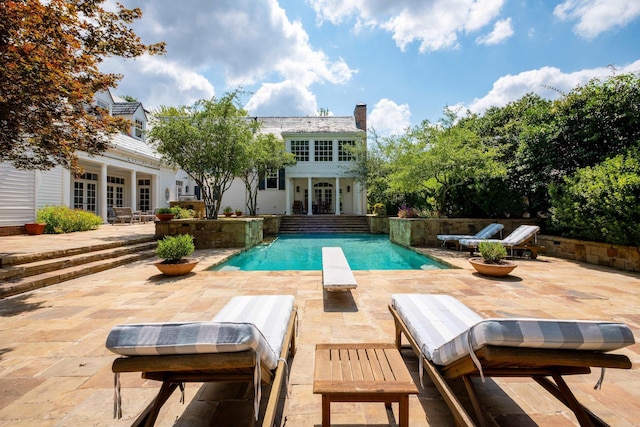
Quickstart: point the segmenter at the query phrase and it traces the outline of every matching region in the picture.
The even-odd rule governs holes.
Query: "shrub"
[[[182,259],[190,255],[194,252],[195,248],[193,241],[193,236],[186,234],[175,236],[165,236],[162,240],[158,241],[158,245],[156,251],[156,255],[160,258],[164,259],[166,263],[177,263]]]
[[[178,206],[173,206],[175,207],[170,208],[168,213],[170,213],[174,214],[174,219],[189,219],[194,218],[195,214],[194,210],[189,209],[185,209]]]
[[[160,207],[162,208],[158,208],[156,211],[157,214],[169,214],[173,213],[171,208],[165,207]]]
[[[554,231],[571,237],[614,244],[640,246],[640,205],[638,201],[640,194],[640,159],[638,150],[631,150],[627,153],[608,159],[596,166],[578,169],[573,176],[565,178],[563,183],[551,187],[552,210],[551,225]]]
[[[478,244],[478,250],[480,251],[481,255],[486,263],[495,264],[500,264],[507,255],[506,248],[502,244],[495,242],[491,242],[483,241]]]
[[[37,222],[46,223],[45,233],[52,234],[58,234],[90,230],[95,229],[103,223],[103,218],[92,213],[76,209],[75,210],[65,206],[47,206],[38,210],[37,215]]]
[[[418,213],[416,210],[405,203],[403,203],[400,207],[398,211],[398,217],[401,218],[416,218],[418,217]]]

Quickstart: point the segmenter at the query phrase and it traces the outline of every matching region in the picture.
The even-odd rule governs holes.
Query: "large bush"
[[[640,153],[637,148],[624,154],[611,158],[596,166],[579,169],[573,176],[565,178],[563,183],[551,187],[550,192],[552,200],[552,226],[555,230],[572,237],[615,244],[638,246],[640,242],[640,174]]]
[[[156,251],[157,256],[165,260],[165,263],[179,263],[181,259],[190,255],[194,252],[195,248],[193,241],[193,236],[186,234],[173,236],[167,236],[158,241],[158,245]]]
[[[37,217],[37,222],[42,223],[46,223],[45,233],[52,234],[59,234],[80,231],[85,231],[95,229],[103,223],[103,218],[92,213],[80,210],[75,210],[65,206],[48,206],[38,210]]]

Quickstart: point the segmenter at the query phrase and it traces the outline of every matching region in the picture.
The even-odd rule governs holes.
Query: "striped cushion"
[[[293,296],[245,296],[233,298],[211,322],[182,322],[135,324],[114,326],[107,337],[106,348],[117,354],[131,356],[146,355],[189,354],[231,352],[253,350],[260,355],[261,363],[269,369],[275,369],[293,306]]]
[[[469,333],[474,351],[484,345],[492,345],[516,347],[609,351],[634,344],[634,337],[628,326],[624,323],[604,321],[534,319],[482,319],[453,297],[442,295],[404,294],[391,296],[394,306],[416,340],[428,358],[438,365],[446,365],[469,354]]]
[[[475,238],[471,239],[460,239],[459,243],[464,246],[471,247],[476,247],[483,241],[500,243],[508,247],[520,245],[525,243],[532,239],[539,231],[539,226],[529,225],[522,225],[517,228],[505,238],[501,240],[499,239],[479,239]]]
[[[456,235],[440,234],[436,236],[438,240],[449,241],[454,241],[462,239],[486,239],[491,237],[503,229],[503,224],[493,223],[488,225],[474,235]]]

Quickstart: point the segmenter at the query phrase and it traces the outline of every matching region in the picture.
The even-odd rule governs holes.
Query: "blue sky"
[[[144,42],[166,41],[168,53],[162,57],[143,57],[135,60],[107,59],[101,70],[125,75],[115,93],[137,97],[151,111],[161,105],[182,105],[221,95],[240,86],[247,92],[242,101],[252,116],[294,116],[315,115],[322,107],[334,115],[351,115],[357,102],[368,104],[368,127],[383,135],[396,134],[425,120],[437,122],[446,106],[481,113],[491,106],[501,106],[531,91],[551,99],[592,78],[605,78],[613,73],[640,72],[640,0],[577,0],[553,1],[532,0],[256,0],[124,0],[127,7],[140,7],[145,15],[134,27]]]

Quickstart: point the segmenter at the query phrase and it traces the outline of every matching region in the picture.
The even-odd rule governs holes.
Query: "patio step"
[[[280,225],[279,234],[314,233],[369,233],[370,231],[366,216],[352,215],[289,215],[283,217]]]
[[[10,260],[3,258],[3,266],[0,270],[0,298],[3,298],[36,289],[106,270],[140,260],[155,256],[155,249],[157,245],[156,239],[142,238],[102,245],[76,248],[72,250],[51,251],[44,253],[23,255]]]

